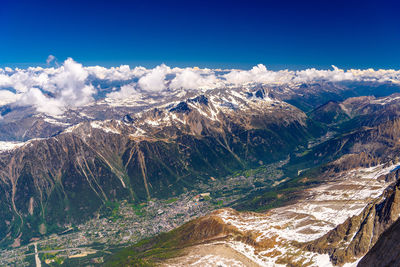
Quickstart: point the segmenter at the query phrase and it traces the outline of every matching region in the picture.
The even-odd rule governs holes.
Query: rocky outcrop
[[[181,102],[176,106],[174,107],[169,110],[170,112],[185,113],[189,113],[191,110],[186,102]]]

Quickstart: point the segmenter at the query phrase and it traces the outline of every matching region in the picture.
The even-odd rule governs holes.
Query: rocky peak
[[[188,101],[190,102],[202,104],[207,106],[208,104],[208,99],[207,97],[203,95],[200,95],[194,98],[189,99]]]
[[[260,89],[256,91],[255,95],[257,98],[264,99],[265,95],[265,93],[264,89]]]
[[[122,118],[122,121],[129,124],[134,122],[134,119],[128,114],[126,115]]]
[[[186,102],[181,102],[176,106],[174,107],[169,110],[170,112],[183,113],[189,113],[191,110]]]

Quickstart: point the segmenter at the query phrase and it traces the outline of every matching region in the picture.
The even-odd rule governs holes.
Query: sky
[[[216,68],[237,68],[248,69],[260,63],[273,70],[283,69],[328,68],[333,65],[346,69],[353,68],[400,69],[400,4],[395,1],[346,0],[321,1],[254,1],[219,0],[180,1],[176,0],[160,1],[127,1],[118,0],[108,1],[60,0],[54,1],[36,0],[0,0],[0,67],[9,67],[45,66],[48,55],[53,55],[61,63],[70,57],[86,66],[99,65],[108,67],[122,65],[153,67],[162,63],[172,66],[182,67],[193,66]]]

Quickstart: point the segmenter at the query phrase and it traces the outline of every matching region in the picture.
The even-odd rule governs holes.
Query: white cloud
[[[167,66],[165,64],[161,64],[153,69],[148,73],[144,76],[139,79],[138,84],[143,91],[154,92],[158,92],[163,90],[166,89],[166,83],[165,79],[167,74],[171,72],[171,69]]]
[[[94,85],[88,84],[90,85],[85,84],[88,74],[87,70],[84,69],[82,65],[76,62],[69,58],[64,63],[63,67],[63,71],[56,75],[51,79],[50,83],[54,84],[56,96],[58,98],[67,106],[81,106],[90,102],[93,101],[93,95],[96,91],[93,86]]]
[[[0,74],[0,88],[10,87],[12,86],[12,82],[10,77],[8,75],[4,74]]]
[[[89,73],[90,74],[101,80],[118,81],[122,81],[129,80],[135,78],[140,77],[149,72],[146,68],[142,67],[136,67],[133,69],[129,69],[131,68],[127,65],[122,65],[118,67],[105,68],[105,67],[98,66],[94,66],[86,67],[86,71],[87,69]]]
[[[18,72],[12,76],[17,75],[24,76],[31,77],[31,83],[22,83],[24,88],[16,86],[18,83],[13,84],[17,92],[24,92],[24,93],[18,102],[19,105],[31,105],[35,107],[37,111],[54,115],[59,115],[67,108],[81,106],[93,101],[93,95],[96,91],[92,84],[85,84],[89,73],[82,65],[69,58],[64,63],[57,71],[55,75],[49,75],[45,72],[35,73]],[[41,87],[42,89],[51,93],[55,96],[52,97],[48,96],[35,86]],[[27,85],[30,85],[29,90]]]
[[[278,84],[285,84],[295,82],[300,83],[316,81],[328,81],[332,82],[351,81],[367,81],[380,82],[391,81],[396,83],[400,83],[400,71],[390,70],[378,70],[376,71],[372,69],[362,70],[355,69],[345,70],[340,69],[335,66],[332,66],[333,70],[318,70],[314,68],[310,68],[305,70],[295,71],[284,70],[278,71],[269,71],[264,65],[260,64],[249,70],[232,70],[228,73],[222,76],[228,84],[233,84],[237,85],[249,83]]]
[[[31,88],[29,91],[22,95],[20,99],[19,100],[18,104],[23,105],[29,106],[33,106],[38,110],[36,111],[40,112],[52,115],[59,115],[63,113],[64,111],[64,103],[59,99],[46,96],[40,90],[36,88]]]
[[[223,76],[228,84],[233,84],[237,85],[249,83],[263,83],[267,84],[274,83],[285,83],[289,82],[293,75],[293,73],[286,70],[282,71],[269,71],[263,64],[259,64],[251,69],[247,71],[243,70],[233,70]]]
[[[181,89],[179,88],[188,89],[199,89],[199,88],[216,86],[217,80],[217,79],[214,74],[203,76],[199,73],[190,69],[186,69],[176,74],[176,77],[171,81],[170,88],[173,89]]]
[[[132,97],[132,96],[136,96],[140,93],[136,90],[135,85],[136,84],[129,84],[127,85],[121,86],[121,87],[119,91],[115,91],[107,94],[106,97],[109,98],[117,100],[121,100]]]
[[[6,90],[0,90],[0,106],[8,104],[13,103],[18,100],[21,96],[21,94],[16,94],[10,91]]]

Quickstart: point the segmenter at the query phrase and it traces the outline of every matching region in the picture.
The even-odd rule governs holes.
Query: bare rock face
[[[398,218],[400,214],[400,182],[399,180],[394,184],[387,188],[382,196],[372,202],[365,208],[361,214],[349,218],[343,223],[320,238],[305,245],[305,249],[315,252],[329,254],[333,263],[337,265],[341,265],[347,262],[352,262],[366,254],[374,245],[378,240],[382,233],[392,225]],[[399,169],[394,172],[384,176],[382,179],[390,179],[393,176],[399,177]]]
[[[398,220],[383,233],[376,243],[370,250],[361,260],[358,265],[359,267],[378,266],[388,267],[393,266],[400,266],[400,242],[399,244],[400,236],[400,220]]]

